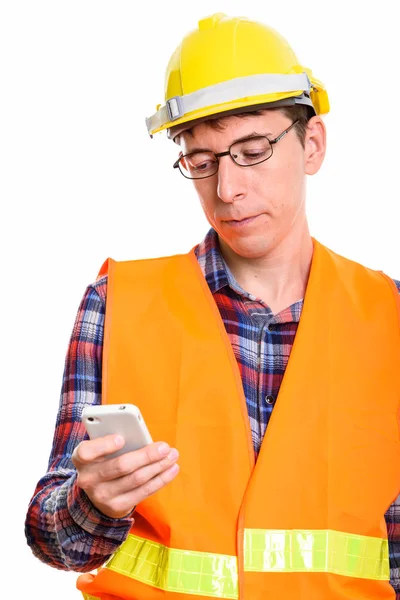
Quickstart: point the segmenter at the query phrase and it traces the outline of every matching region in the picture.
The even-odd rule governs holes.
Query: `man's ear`
[[[305,138],[305,174],[312,175],[318,172],[323,162],[326,151],[326,130],[325,125],[321,117],[317,115],[308,120]]]

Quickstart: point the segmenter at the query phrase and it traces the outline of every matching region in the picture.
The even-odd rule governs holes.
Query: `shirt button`
[[[268,330],[271,331],[275,331],[276,329],[276,325],[274,324],[269,324],[268,326]]]
[[[270,395],[267,395],[265,399],[267,404],[271,405],[275,403],[275,399],[274,396]]]

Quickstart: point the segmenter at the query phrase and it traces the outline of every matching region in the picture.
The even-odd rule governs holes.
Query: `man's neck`
[[[235,279],[244,290],[261,299],[271,308],[272,312],[276,314],[293,303],[304,298],[312,260],[313,250],[313,244],[312,239],[307,228],[297,239],[293,237],[284,240],[266,256],[256,259],[239,256],[223,243],[220,243],[221,252]]]

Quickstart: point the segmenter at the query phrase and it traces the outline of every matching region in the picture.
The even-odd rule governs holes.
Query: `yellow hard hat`
[[[241,17],[229,17],[220,12],[199,21],[198,28],[186,35],[172,56],[167,66],[165,82],[165,104],[157,106],[155,114],[145,120],[150,136],[167,128],[169,137],[174,137],[198,121],[224,114],[231,114],[264,108],[287,105],[302,104],[308,105],[313,114],[329,113],[329,100],[324,85],[312,75],[311,70],[300,65],[288,42],[272,27]]]

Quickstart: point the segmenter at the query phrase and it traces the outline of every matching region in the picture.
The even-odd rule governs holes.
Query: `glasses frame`
[[[181,174],[187,179],[194,180],[202,179],[211,177],[217,174],[219,167],[219,160],[221,157],[229,155],[234,162],[239,166],[245,168],[257,165],[270,159],[273,155],[273,146],[279,142],[299,121],[299,119],[297,119],[288,127],[275,138],[271,140],[266,136],[250,136],[239,141],[234,142],[228,149],[227,151],[216,153],[210,150],[205,150],[202,152],[208,152],[213,154],[217,160],[217,168],[215,172],[210,175],[199,177],[189,177],[183,173],[180,167],[180,161],[184,158],[200,153],[199,151],[189,153],[178,158],[173,165],[174,169],[178,168]],[[271,146],[271,155],[259,161],[248,165],[242,165],[237,163],[231,152],[231,148],[237,144],[243,142],[259,138],[263,138],[267,139]]]

